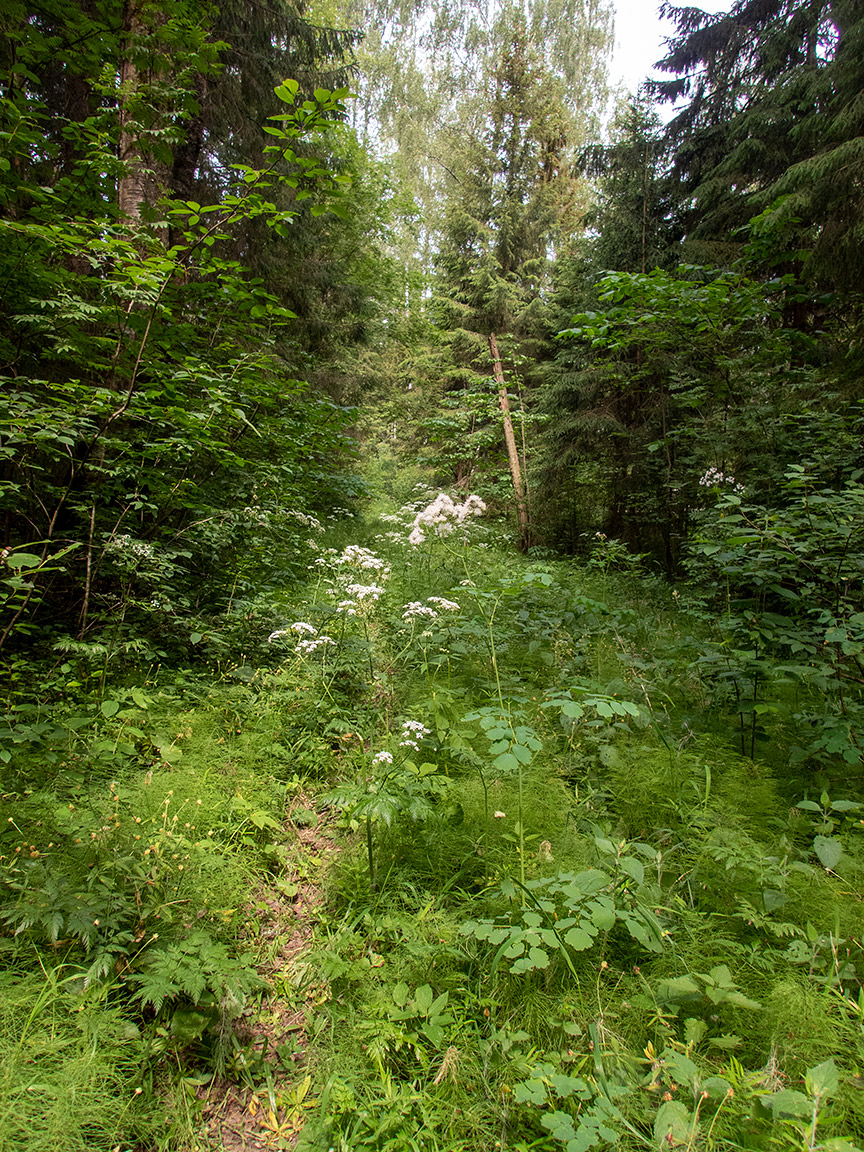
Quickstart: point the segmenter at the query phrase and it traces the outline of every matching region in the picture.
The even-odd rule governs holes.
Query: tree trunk
[[[144,0],[125,0],[123,7],[123,44],[119,68],[119,121],[120,131],[118,155],[124,167],[118,182],[118,205],[121,214],[130,220],[140,221],[145,208],[154,206],[167,187],[170,174],[166,162],[156,160],[149,152],[141,123],[145,111],[139,100],[141,85],[152,82],[152,74],[141,74],[135,59],[136,47],[149,30],[144,22]],[[153,107],[147,108],[148,115],[154,115]],[[167,241],[167,232],[161,238]]]
[[[133,58],[135,37],[141,30],[139,4],[134,0],[127,0],[123,8],[124,45],[119,70],[120,129],[119,148],[119,159],[125,167],[118,181],[118,204],[121,214],[130,219],[139,220],[145,199],[146,181],[145,167],[138,134],[132,126],[133,116],[130,110],[130,105],[138,88],[140,78]]]
[[[514,489],[519,526],[521,548],[525,552],[530,545],[530,529],[528,508],[517,447],[514,434],[507,390],[495,334],[491,333],[488,338],[493,364],[494,377],[499,390],[499,403],[503,418],[505,439],[511,476]]]

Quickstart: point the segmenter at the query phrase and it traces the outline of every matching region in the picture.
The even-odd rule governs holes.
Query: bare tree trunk
[[[499,390],[499,403],[503,417],[505,439],[511,476],[514,488],[520,535],[520,544],[523,551],[527,550],[530,545],[530,529],[528,508],[519,457],[514,434],[507,390],[495,334],[489,334],[489,345],[493,363],[494,377]]]

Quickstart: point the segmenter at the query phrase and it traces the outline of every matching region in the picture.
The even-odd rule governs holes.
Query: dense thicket
[[[14,5],[4,10],[0,217],[2,409],[3,614],[0,644],[85,645],[98,639],[116,660],[124,653],[182,650],[251,589],[267,576],[272,539],[297,541],[282,554],[278,580],[305,564],[303,514],[345,503],[351,492],[336,475],[345,448],[347,352],[368,338],[389,278],[375,247],[381,219],[377,174],[351,142],[341,103],[355,33],[315,27],[291,4],[238,6],[118,1],[91,5]]]

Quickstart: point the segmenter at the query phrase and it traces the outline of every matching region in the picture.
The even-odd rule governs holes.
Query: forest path
[[[260,1005],[250,1006],[234,1027],[238,1047],[233,1077],[216,1077],[197,1092],[202,1103],[202,1121],[209,1139],[226,1152],[270,1152],[293,1147],[315,1100],[311,1093],[312,1079],[307,1068],[311,1018],[328,993],[306,962],[324,895],[323,877],[329,862],[338,850],[326,815],[315,814],[314,824],[308,822],[313,798],[298,794],[291,801],[284,825],[284,840],[289,846],[285,864],[270,885],[263,884],[251,896],[247,909],[247,943],[260,953],[259,973],[271,989]],[[304,819],[291,819],[298,810]]]

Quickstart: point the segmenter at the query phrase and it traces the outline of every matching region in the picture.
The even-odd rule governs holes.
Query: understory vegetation
[[[41,749],[17,762],[14,812],[2,831],[5,904],[2,1148],[207,1147],[206,1090],[233,1076],[246,1087],[253,1132],[265,1142],[316,1149],[581,1149],[595,1146],[848,1149],[863,1138],[858,1073],[862,1044],[860,898],[863,824],[856,772],[837,758],[816,771],[795,766],[824,689],[783,676],[769,657],[752,708],[739,703],[752,668],[705,658],[722,643],[724,623],[601,541],[588,564],[516,555],[477,502],[443,499],[385,456],[369,480],[379,494],[359,519],[320,533],[308,580],[283,597],[278,628],[257,622],[243,657],[161,683],[156,666],[104,699],[97,724],[57,702]],[[324,891],[305,950],[285,960],[279,953],[310,882]],[[263,1023],[278,1002],[304,1007],[308,1037],[266,1045]],[[309,850],[300,833],[313,827],[331,838],[328,851]]]
[[[0,21],[0,1152],[585,1152],[590,1148],[696,1152],[860,1152],[864,1147],[864,590],[864,483],[862,249],[864,14],[853,0],[730,0],[727,13],[663,6],[674,30],[657,76],[628,99],[607,87],[615,14],[612,0],[514,0],[365,4],[358,1],[10,0]]]

